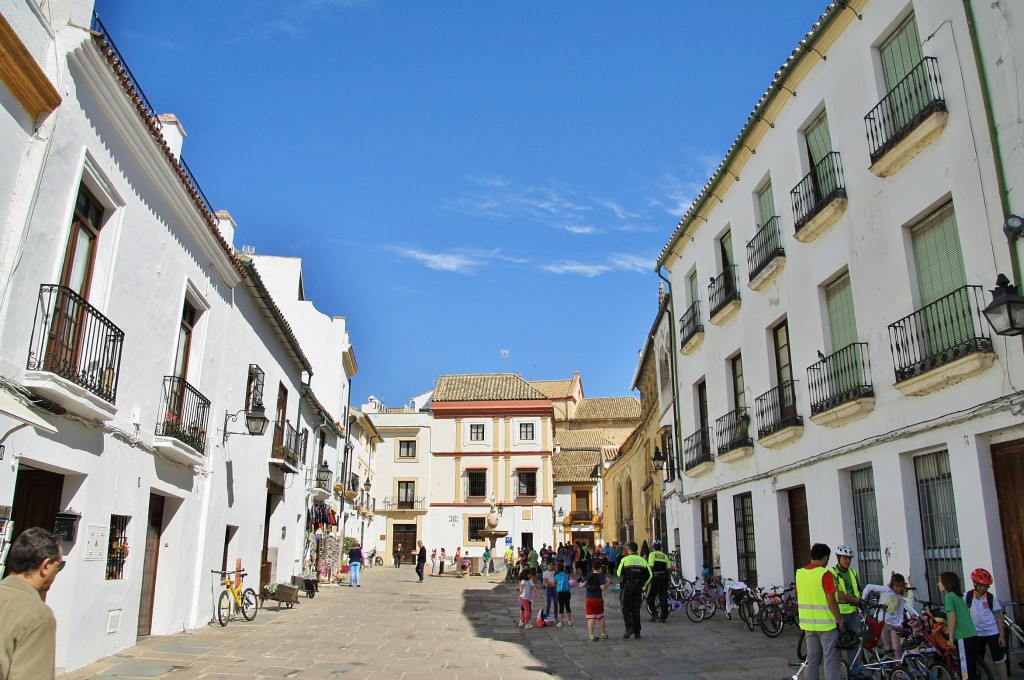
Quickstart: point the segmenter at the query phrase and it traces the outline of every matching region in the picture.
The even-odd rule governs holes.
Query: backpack
[[[966,593],[965,598],[968,609],[971,608],[974,597],[974,590],[972,589]],[[986,592],[985,595],[987,602],[988,607],[991,612],[994,605],[994,597],[991,592]]]

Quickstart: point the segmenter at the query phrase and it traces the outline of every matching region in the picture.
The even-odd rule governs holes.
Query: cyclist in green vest
[[[824,665],[824,680],[839,680],[841,666],[837,644],[840,632],[846,628],[836,600],[836,587],[834,573],[826,568],[831,552],[829,546],[818,543],[811,547],[811,563],[796,572],[796,590],[798,606],[799,625],[805,633],[807,656],[802,678],[806,680],[818,680],[820,667]]]
[[[628,545],[624,552],[624,556],[619,562],[617,569],[617,575],[621,580],[620,599],[626,632],[623,637],[627,639],[632,636],[639,640],[641,634],[640,608],[643,602],[643,589],[651,580],[652,574],[648,561],[636,554],[638,547],[634,541]]]
[[[858,610],[856,605],[861,602],[861,590],[857,572],[850,566],[855,552],[847,545],[839,545],[836,550],[837,561],[832,570],[835,578],[836,592],[836,598],[843,621],[847,628],[859,635],[860,631]],[[852,670],[857,650],[853,649],[846,651],[848,664]]]

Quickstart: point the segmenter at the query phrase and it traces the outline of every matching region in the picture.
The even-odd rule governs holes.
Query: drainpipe
[[[682,492],[681,472],[682,468],[681,461],[679,457],[682,451],[680,436],[679,397],[679,389],[677,378],[676,354],[677,350],[676,325],[676,317],[674,309],[674,298],[670,281],[660,272],[664,267],[659,267],[656,271],[657,276],[665,283],[668,291],[669,299],[670,327],[670,340],[671,344],[670,353],[670,366],[673,391],[673,433],[674,455],[676,459],[676,470],[679,475],[680,492]]]
[[[998,187],[998,192],[1002,213],[1002,220],[1004,224],[1008,215],[1013,214],[1009,204],[1009,191],[1006,185],[1003,162],[1000,146],[998,142],[998,131],[995,123],[987,75],[977,36],[974,16],[970,0],[963,0],[964,8],[973,55],[976,63],[990,141],[993,149],[993,161]],[[1022,283],[1021,269],[1014,236],[1011,240],[1008,236],[1008,245],[1014,281],[1019,287]]]

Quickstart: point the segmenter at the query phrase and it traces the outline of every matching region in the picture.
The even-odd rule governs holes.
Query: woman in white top
[[[904,596],[907,586],[904,576],[893,571],[888,586],[872,585],[867,585],[862,589],[861,597],[866,600],[874,593],[879,593],[878,604],[886,606],[885,623],[882,633],[882,642],[887,651],[896,658],[900,655],[901,641],[897,630],[903,626],[907,604]]]

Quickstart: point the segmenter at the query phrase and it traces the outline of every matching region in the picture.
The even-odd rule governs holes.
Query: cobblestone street
[[[272,602],[250,623],[239,618],[223,628],[215,623],[202,630],[168,636],[155,636],[121,653],[59,677],[63,680],[83,680],[87,678],[170,678],[180,680],[207,678],[298,678],[303,680],[337,678],[541,678],[625,678],[787,679],[794,671],[796,631],[789,627],[778,640],[770,640],[757,629],[749,633],[736,616],[729,622],[720,613],[702,625],[689,622],[683,613],[672,614],[666,624],[644,622],[641,640],[624,640],[617,593],[605,593],[609,640],[587,643],[581,590],[573,593],[574,627],[519,630],[516,624],[519,609],[514,588],[497,577],[431,578],[419,584],[410,565],[397,569],[380,566],[364,572],[362,588],[324,587],[312,601],[302,596],[299,606],[277,610]]]

